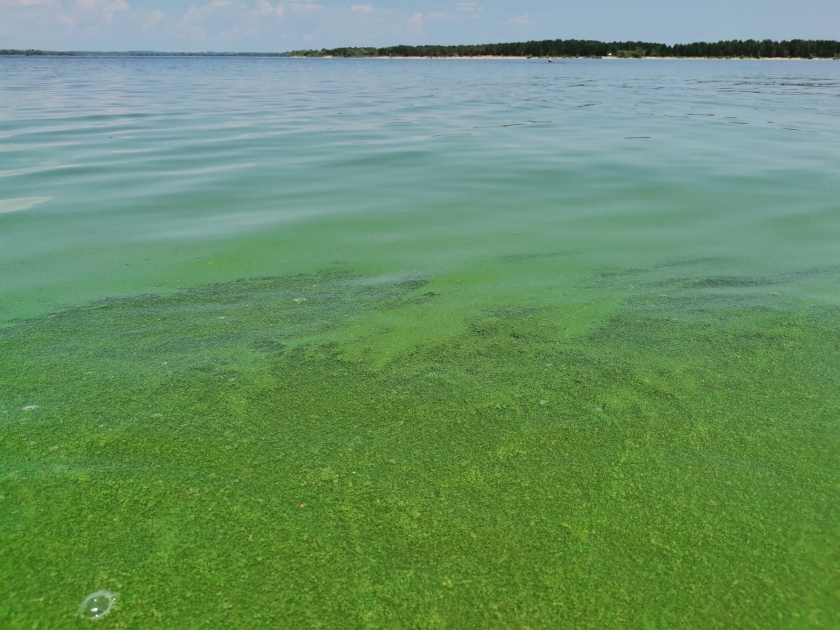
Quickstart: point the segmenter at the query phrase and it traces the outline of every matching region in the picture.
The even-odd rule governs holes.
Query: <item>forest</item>
[[[348,48],[290,51],[286,56],[309,57],[461,57],[494,56],[531,57],[681,57],[704,58],[836,58],[840,57],[840,42],[828,40],[794,40],[777,42],[770,40],[722,41],[714,43],[701,42],[672,45],[634,41],[610,43],[590,40],[545,40],[520,43],[506,43],[475,45],[441,46],[436,45]]]

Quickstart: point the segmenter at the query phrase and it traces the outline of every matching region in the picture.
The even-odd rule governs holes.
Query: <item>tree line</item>
[[[777,42],[770,40],[739,40],[669,45],[656,43],[631,41],[610,43],[591,40],[544,40],[518,43],[506,43],[475,45],[441,46],[432,45],[420,46],[407,46],[403,45],[380,48],[366,47],[290,51],[286,56],[311,57],[466,57],[489,56],[536,57],[602,57],[607,56],[632,57],[655,57],[756,58],[772,57],[793,58],[840,58],[840,42],[829,40],[794,40]]]
[[[68,52],[51,52],[32,49],[27,50],[7,49],[0,49],[0,55],[27,56],[40,56],[47,55],[72,56],[76,53]]]
[[[467,57],[490,56],[533,57],[689,57],[712,58],[840,58],[840,42],[831,40],[794,40],[777,42],[772,40],[738,40],[669,45],[656,43],[632,41],[610,43],[591,40],[544,40],[515,43],[447,46],[428,45],[424,46],[354,47],[314,50],[298,50],[285,53],[231,53],[217,52],[193,53],[129,52],[65,52],[55,51],[0,49],[0,55],[31,56],[102,56],[188,56],[265,57],[289,56],[306,57]]]

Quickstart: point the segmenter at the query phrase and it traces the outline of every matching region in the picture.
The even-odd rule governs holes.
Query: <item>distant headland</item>
[[[672,58],[836,58],[840,57],[840,42],[824,40],[795,40],[778,42],[770,40],[722,41],[715,43],[700,42],[674,45],[633,41],[621,42],[603,42],[591,40],[545,40],[517,43],[447,46],[395,46],[383,48],[345,48],[290,51],[286,56],[307,57],[544,57],[615,57],[642,58],[649,57]]]
[[[0,49],[0,56],[53,56],[76,57],[286,57],[287,53],[266,53],[246,52],[242,53],[220,52],[168,52],[144,51],[51,51],[32,49]]]
[[[440,45],[373,47],[350,47],[270,53],[252,53],[204,52],[196,53],[138,51],[116,52],[77,51],[55,51],[0,49],[0,56],[73,56],[150,57],[174,56],[185,57],[325,57],[352,58],[485,58],[489,57],[542,58],[610,58],[740,58],[759,59],[763,58],[788,59],[840,59],[840,42],[832,40],[794,40],[789,41],[757,40],[737,40],[669,45],[665,44],[633,41],[621,42],[603,42],[591,40],[549,40],[509,43],[444,46]]]

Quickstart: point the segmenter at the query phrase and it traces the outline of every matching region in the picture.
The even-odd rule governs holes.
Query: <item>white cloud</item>
[[[193,5],[188,10],[181,18],[179,22],[179,28],[182,34],[193,39],[204,39],[207,35],[205,30],[200,25],[204,18],[203,11],[197,7]],[[209,4],[203,9],[209,9]]]
[[[133,8],[124,0],[39,0],[0,0],[0,8],[10,7],[8,11],[0,11],[0,32],[9,30],[15,22],[26,25],[23,35],[18,35],[26,41],[39,36],[50,45],[59,34],[65,36],[80,27],[93,29],[86,32],[100,34],[113,22],[116,13],[130,14]],[[50,33],[50,29],[47,25],[51,23],[62,30]],[[143,16],[150,14],[148,9]]]
[[[57,0],[0,0],[0,7],[18,7],[41,6],[60,8],[62,4]]]
[[[310,0],[305,1],[307,2],[287,2],[283,4],[289,12],[296,15],[312,13],[313,12],[318,11],[324,8],[323,6],[316,4]]]
[[[76,8],[94,12],[99,12],[107,22],[111,21],[115,12],[122,11],[126,11],[130,9],[130,5],[123,0],[77,0],[76,4]]]
[[[130,6],[123,0],[77,0],[75,7],[90,10],[98,10],[107,12],[111,12],[130,9]]]
[[[180,36],[196,41],[221,41],[244,40],[257,41],[262,40],[270,30],[277,28],[280,23],[290,16],[303,16],[320,11],[323,7],[313,2],[279,2],[275,5],[268,0],[211,0],[208,4],[192,5],[180,18],[177,31]]]
[[[423,36],[425,27],[435,22],[455,22],[461,17],[455,13],[447,12],[436,12],[425,14],[416,11],[411,17],[407,19],[397,32],[403,32],[410,36]]]
[[[261,15],[266,16],[276,16],[282,19],[285,9],[282,3],[278,3],[276,7],[266,0],[257,0],[257,8]]]
[[[518,15],[508,21],[511,23],[518,26],[527,26],[532,25],[535,21],[533,17],[528,14]]]
[[[352,0],[346,5],[326,3],[321,0],[193,0],[184,3],[138,0],[0,0],[0,34],[7,45],[91,49],[152,49],[283,50],[304,47],[330,46],[350,36],[348,44],[363,45],[380,42],[382,38],[415,43],[426,39],[440,28],[477,19],[483,15],[483,0],[451,0],[442,12],[422,11],[402,13],[370,0]],[[41,40],[33,39],[32,32],[42,33]]]
[[[159,10],[155,10],[151,15],[147,21],[142,28],[146,30],[155,26],[161,22],[165,18],[165,14]]]
[[[419,12],[416,12],[403,23],[396,26],[396,32],[398,32],[409,38],[415,38],[423,36],[424,26],[424,19],[423,14]]]

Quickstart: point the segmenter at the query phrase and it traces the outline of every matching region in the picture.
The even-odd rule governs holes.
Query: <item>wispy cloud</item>
[[[434,12],[425,14],[416,12],[395,29],[395,33],[402,33],[409,37],[416,38],[416,37],[425,36],[425,28],[430,27],[435,23],[448,23],[455,22],[463,17],[454,12]]]
[[[522,15],[518,15],[513,18],[509,20],[510,23],[518,26],[529,26],[535,23],[534,17],[528,14],[524,14]]]
[[[176,35],[196,41],[260,40],[268,36],[269,32],[292,19],[304,19],[317,16],[326,8],[313,1],[282,1],[274,4],[268,0],[213,0],[206,4],[192,6],[179,18]],[[334,7],[330,10],[334,13],[342,10]]]
[[[308,0],[304,2],[288,2],[284,3],[285,8],[292,14],[301,15],[315,13],[325,8],[323,6],[316,3],[311,0]]]
[[[286,10],[281,2],[274,6],[266,0],[258,0],[257,4],[257,8],[263,16],[275,16],[279,18],[282,18]]]
[[[88,10],[95,10],[107,12],[112,12],[130,9],[130,6],[123,0],[77,0],[76,7]]]
[[[359,5],[361,4],[355,4],[351,6],[351,11],[356,12],[360,12],[366,14],[374,12],[374,7],[369,4]]]
[[[61,3],[57,0],[0,0],[0,7],[21,7],[44,6],[48,7],[61,8]]]
[[[91,12],[98,13],[106,22],[110,22],[116,12],[127,11],[132,7],[124,0],[77,0],[76,4],[76,8]]]
[[[152,28],[160,23],[165,18],[165,14],[159,10],[155,10],[144,24],[142,28],[145,30]]]

